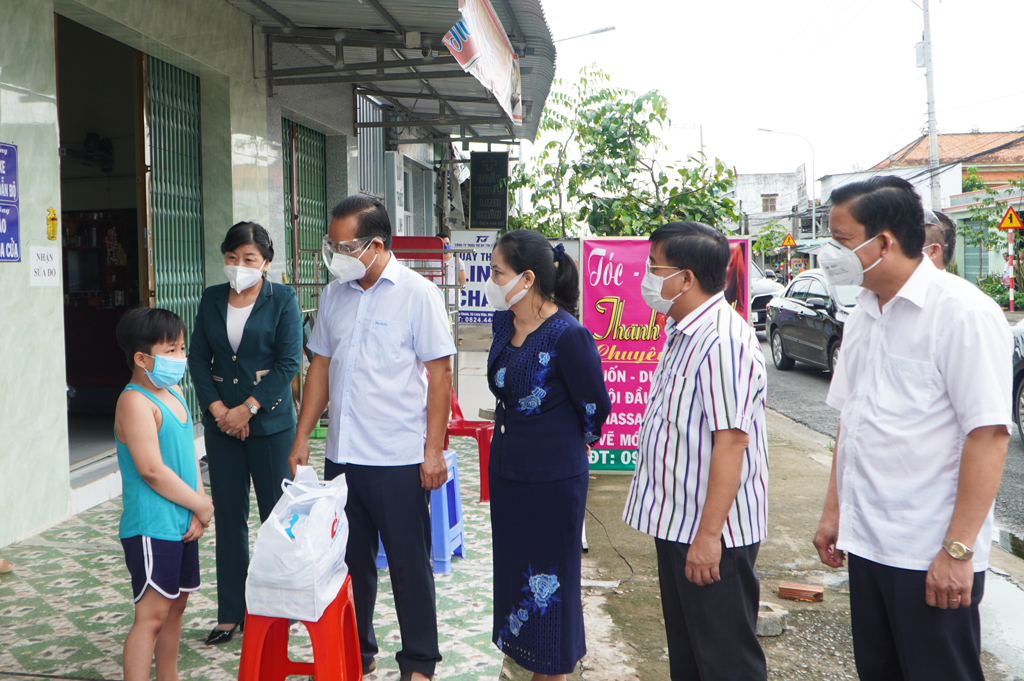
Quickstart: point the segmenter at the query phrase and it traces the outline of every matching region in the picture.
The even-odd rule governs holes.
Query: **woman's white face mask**
[[[265,268],[269,263],[266,262],[258,268],[230,265],[225,265],[223,269],[230,285],[236,292],[240,293],[252,287],[259,282],[265,272]]]
[[[523,272],[501,287],[493,279],[493,275],[485,283],[485,294],[489,305],[499,311],[507,310],[524,298],[529,289],[529,285],[520,292],[513,296],[511,300],[506,301],[506,297],[511,290],[515,287],[525,274],[525,272]]]

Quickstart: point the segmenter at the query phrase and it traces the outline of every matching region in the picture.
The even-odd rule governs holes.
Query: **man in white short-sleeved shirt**
[[[921,200],[911,184],[899,177],[887,176],[845,185],[832,192],[831,230],[833,241],[817,253],[819,261],[833,285],[862,284],[865,288],[845,325],[842,352],[826,401],[841,412],[831,479],[814,543],[824,564],[840,568],[848,552],[854,649],[859,676],[864,679],[982,679],[979,608],[991,542],[992,510],[1000,482],[1009,437],[1012,341],[1008,325],[998,306],[971,283],[938,269],[921,254],[925,236]]]
[[[451,286],[457,286],[460,288],[445,289],[448,303],[450,308],[455,306],[462,289],[466,283],[465,263],[457,256],[449,253],[445,255],[445,271],[444,284]],[[450,249],[451,243],[450,236],[440,231],[437,236],[443,240],[446,249]]]
[[[378,649],[373,629],[373,614],[376,600],[378,535],[388,556],[396,607],[400,612],[401,650],[395,655],[404,680],[429,680],[441,658],[438,647],[434,583],[430,557],[429,491],[441,488],[448,476],[442,448],[449,416],[452,375],[450,356],[455,353],[444,300],[437,286],[401,264],[390,252],[391,226],[385,207],[370,196],[354,195],[335,206],[324,246],[325,263],[336,279],[322,292],[316,324],[307,345],[315,354],[307,373],[300,416],[290,459],[291,467],[308,464],[308,437],[329,402],[330,420],[326,445],[325,478],[331,479],[345,472],[349,497],[345,508],[350,527],[346,558],[352,582],[364,675],[374,669]]]

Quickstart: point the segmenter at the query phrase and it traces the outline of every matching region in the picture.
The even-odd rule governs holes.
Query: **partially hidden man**
[[[650,236],[650,256],[642,286],[643,299],[654,309],[668,316],[664,348],[652,381],[639,436],[639,458],[623,518],[629,525],[655,538],[662,601],[672,681],[764,681],[767,675],[765,657],[755,634],[760,586],[754,563],[767,528],[767,441],[765,421],[766,369],[760,345],[752,328],[732,309],[723,296],[730,250],[726,236],[701,223],[681,222],[661,226]]]
[[[392,225],[381,202],[356,194],[345,199],[332,209],[328,235],[324,239],[324,260],[336,280],[323,290],[316,324],[307,345],[315,354],[308,371],[296,437],[290,457],[292,469],[309,461],[308,436],[330,400],[330,424],[326,446],[325,479],[345,473],[349,494],[346,509],[350,530],[346,559],[351,579],[364,675],[375,669],[378,649],[372,625],[377,589],[376,559],[380,538],[388,557],[402,646],[396,657],[403,681],[420,681],[431,678],[441,657],[438,646],[434,581],[430,556],[429,493],[445,484],[448,472],[442,449],[450,410],[452,375],[450,357],[456,351],[449,327],[445,299],[437,286],[399,262],[391,252]]]
[[[824,564],[840,568],[848,554],[854,655],[860,678],[874,681],[931,679],[982,680],[979,608],[990,549],[994,499],[999,488],[1011,423],[1011,332],[1001,309],[972,283],[936,268],[921,252],[927,232],[920,198],[910,182],[892,175],[844,185],[832,192],[831,241],[818,252],[819,262],[833,285],[863,285],[855,310],[846,322],[841,355],[826,402],[840,412],[840,425],[825,504],[814,543]]]

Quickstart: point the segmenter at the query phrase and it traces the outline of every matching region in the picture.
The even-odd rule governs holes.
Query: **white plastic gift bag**
[[[257,615],[312,621],[317,621],[339,592],[347,574],[345,559],[349,528],[345,512],[347,485],[344,474],[328,482],[321,482],[313,468],[299,465],[294,481],[284,480],[281,485],[284,492],[267,520],[259,530],[246,581],[246,601],[248,612]]]

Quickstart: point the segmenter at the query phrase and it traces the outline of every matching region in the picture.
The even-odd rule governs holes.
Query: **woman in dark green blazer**
[[[189,348],[189,367],[201,408],[216,525],[216,557],[219,609],[217,626],[209,635],[206,643],[219,644],[230,640],[245,614],[245,585],[249,556],[248,529],[250,482],[255,489],[261,522],[266,520],[282,493],[281,481],[290,475],[288,457],[297,424],[289,385],[299,369],[302,344],[300,313],[294,291],[288,286],[272,283],[263,277],[274,255],[272,242],[264,227],[247,221],[232,226],[221,246],[228,283],[208,287],[202,296]]]

